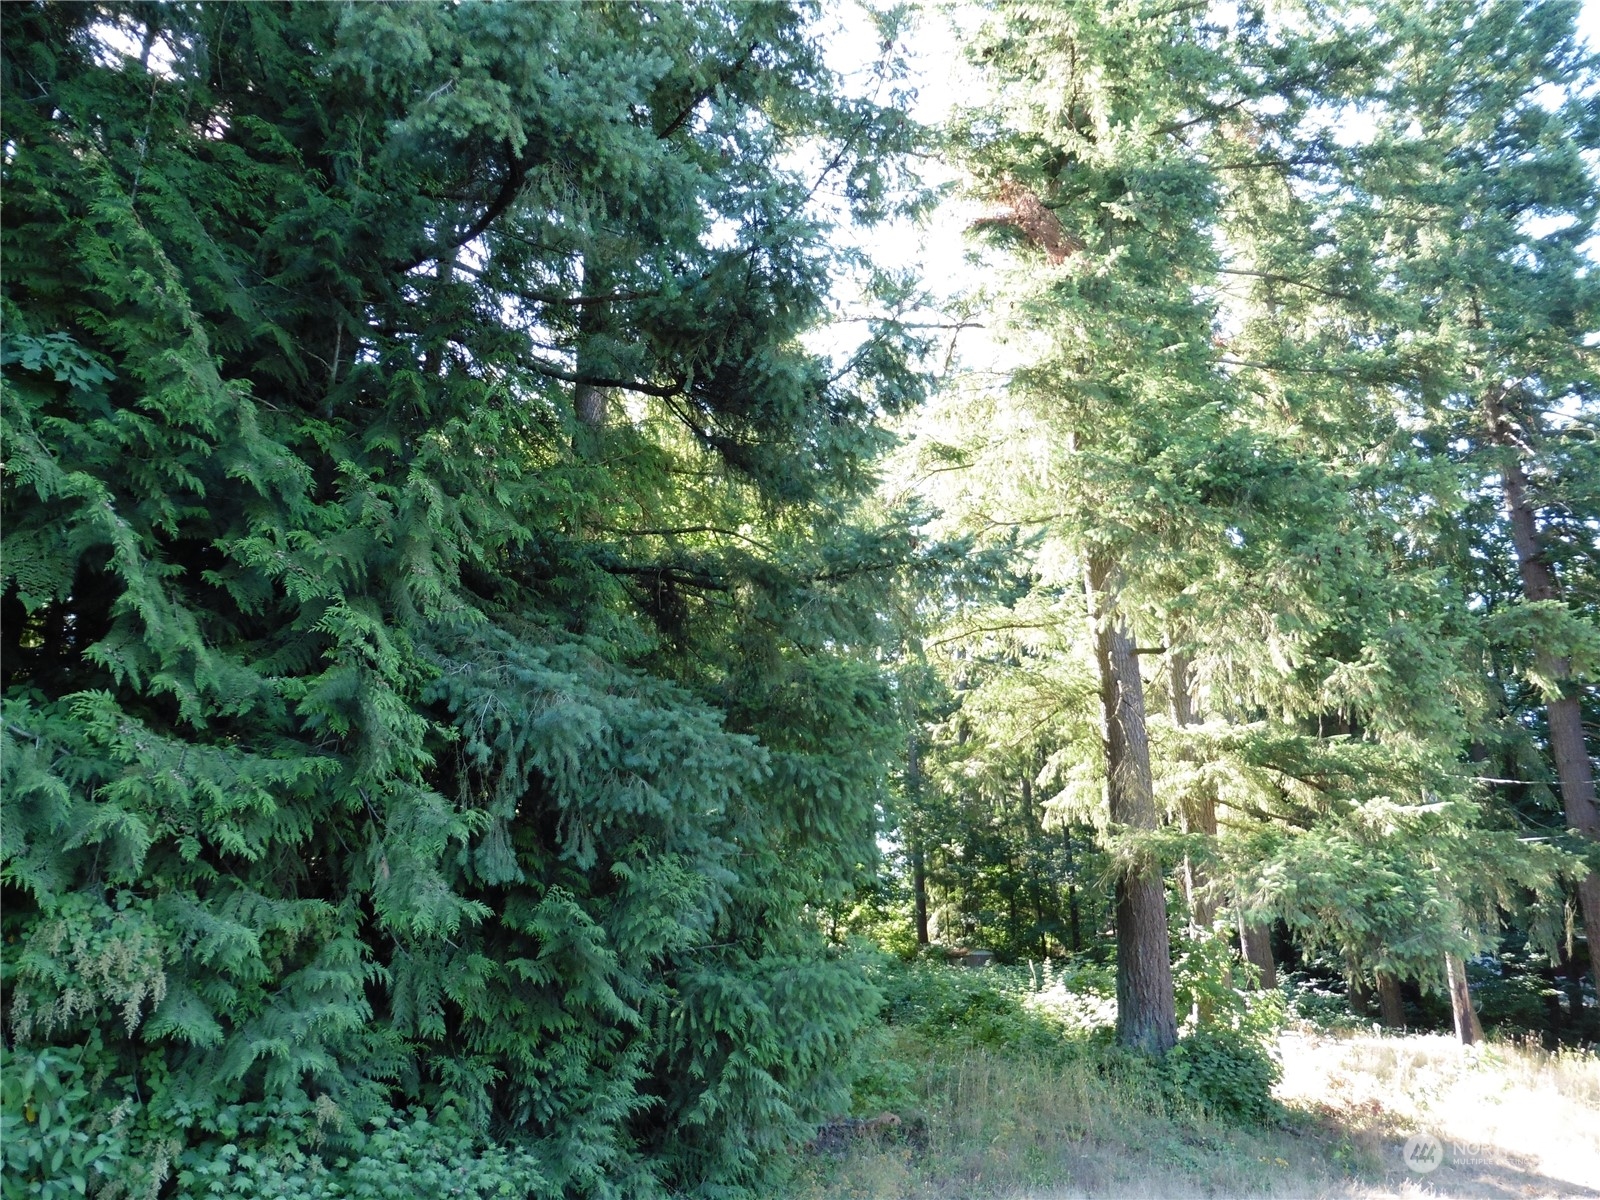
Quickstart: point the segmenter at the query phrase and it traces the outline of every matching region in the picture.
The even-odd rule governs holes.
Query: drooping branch
[[[752,57],[759,43],[752,42],[736,61],[717,74],[715,78],[696,94],[668,124],[657,132],[658,139],[668,138],[684,125],[699,105],[714,95],[717,89],[723,86],[742,70]]]
[[[1336,291],[1324,288],[1301,279],[1275,273],[1239,269],[1217,268],[1218,274],[1240,277],[1256,278],[1270,282],[1274,282],[1297,287],[1340,300],[1353,300],[1358,298],[1350,293]]]
[[[656,528],[628,529],[606,526],[595,526],[596,531],[628,537],[660,536],[664,537],[697,534],[711,534],[733,538],[745,542],[762,550],[776,553],[773,547],[732,529],[711,525]]]
[[[587,307],[616,302],[629,302],[659,298],[662,294],[660,289],[646,291],[633,291],[617,292],[595,295],[565,296],[548,293],[525,293],[523,298],[547,305],[573,307]]]
[[[728,584],[705,574],[663,565],[608,564],[603,568],[610,574],[650,578],[703,590],[725,592],[730,590]]]
[[[548,378],[593,388],[618,389],[657,397],[668,398],[681,395],[688,382],[688,376],[680,376],[671,384],[653,384],[642,381],[600,377],[576,372],[571,372],[537,360],[524,360],[532,370]]]
[[[504,213],[510,208],[527,176],[530,164],[529,160],[514,153],[508,143],[506,147],[507,161],[507,173],[498,191],[480,216],[467,229],[444,242],[431,247],[398,268],[401,274],[405,274],[428,262],[438,260],[452,254],[481,235]]]

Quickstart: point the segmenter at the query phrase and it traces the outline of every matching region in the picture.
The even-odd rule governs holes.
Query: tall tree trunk
[[[1075,885],[1069,882],[1068,889],[1068,903],[1069,933],[1072,952],[1079,953],[1082,949],[1080,907]]]
[[[1403,1002],[1399,980],[1391,974],[1381,971],[1376,973],[1380,1018],[1385,1028],[1396,1029],[1404,1028],[1405,1022]]]
[[[1546,704],[1549,745],[1558,777],[1566,822],[1583,837],[1600,840],[1600,827],[1592,765],[1585,742],[1579,702],[1573,686],[1570,661],[1541,647],[1537,652],[1537,669],[1558,691]],[[1493,388],[1484,397],[1484,409],[1492,440],[1509,451],[1502,474],[1504,494],[1524,595],[1530,602],[1560,601],[1560,590],[1556,578],[1545,560],[1522,457],[1523,449],[1502,407],[1503,389]],[[1600,955],[1595,952],[1600,940],[1600,874],[1591,871],[1577,886],[1595,988],[1600,994]]]
[[[912,830],[908,840],[912,872],[915,932],[918,946],[929,945],[928,904],[925,853],[920,831]],[[915,732],[908,738],[906,782],[907,798],[911,808],[915,810],[920,799],[921,781],[919,752]]]
[[[1265,990],[1275,989],[1277,985],[1276,967],[1270,940],[1270,927],[1267,923],[1246,921],[1241,914],[1239,921],[1240,948],[1242,957],[1256,968],[1258,975],[1258,987]]]
[[[593,453],[598,444],[599,431],[604,427],[608,414],[608,395],[604,389],[582,380],[586,378],[605,378],[611,375],[607,331],[610,319],[608,303],[585,305],[580,313],[575,350],[576,373],[581,381],[574,385],[573,398],[574,413],[579,425],[574,441],[574,451],[586,456]],[[609,286],[605,272],[595,263],[595,256],[591,253],[584,260],[584,289],[592,295],[603,295]]]
[[[1033,904],[1035,924],[1039,953],[1042,960],[1047,955],[1046,918],[1044,907],[1044,889],[1039,870],[1040,848],[1043,841],[1042,821],[1037,814],[1034,803],[1032,777],[1025,772],[1021,780],[1021,793],[1025,827],[1028,836],[1024,851],[1028,872],[1029,888]]]
[[[1481,1042],[1484,1036],[1480,1021],[1474,1008],[1469,985],[1462,960],[1457,955],[1445,954],[1447,981],[1451,999],[1456,1034],[1462,1043],[1472,1045]]]
[[[1543,1046],[1549,1050],[1557,1049],[1561,1043],[1561,1033],[1567,1022],[1568,1012],[1561,1004],[1556,985],[1557,980],[1556,973],[1552,968],[1538,973],[1538,977],[1547,985],[1540,989],[1546,1013],[1547,1026],[1542,1039]]]
[[[1566,974],[1567,1009],[1575,1026],[1581,1029],[1584,1023],[1583,973],[1574,956],[1570,961]]]
[[[925,860],[924,852],[920,838],[913,837],[911,844],[911,857],[914,897],[914,917],[916,941],[919,946],[927,946],[930,941],[929,933],[928,902]]]
[[[1076,867],[1070,826],[1063,825],[1063,842],[1066,855],[1067,879],[1067,890],[1070,948],[1074,954],[1082,950],[1080,908],[1076,886]]]
[[[1208,881],[1204,867],[1186,853],[1183,864],[1183,879],[1192,933],[1209,933],[1215,918],[1215,902],[1205,893]],[[1169,653],[1173,715],[1179,729],[1197,722],[1188,683],[1189,659],[1174,647]],[[1203,786],[1198,793],[1184,797],[1183,826],[1185,833],[1200,833],[1214,839],[1218,831],[1214,796],[1209,786]],[[1185,749],[1181,754],[1184,762],[1192,762],[1195,756]]]
[[[1131,634],[1116,607],[1116,571],[1108,556],[1098,553],[1090,556],[1087,574],[1088,601],[1100,678],[1111,824],[1135,830],[1154,830],[1159,827],[1152,786],[1142,684]],[[1156,861],[1142,861],[1119,872],[1115,882],[1115,916],[1117,939],[1117,1038],[1124,1044],[1162,1055],[1176,1043],[1177,1033],[1164,881]]]
[[[1024,941],[1019,935],[1019,925],[1020,921],[1017,894],[1020,873],[1016,861],[1008,847],[1006,859],[1006,873],[1001,877],[1009,882],[1005,883],[1007,911],[1007,937],[1014,947]]]
[[[1355,965],[1351,963],[1348,969],[1347,980],[1347,1002],[1353,1016],[1368,1018],[1372,1015],[1374,998],[1372,990],[1368,986]]]

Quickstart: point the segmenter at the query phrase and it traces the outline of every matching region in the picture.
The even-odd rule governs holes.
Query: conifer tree
[[[1253,289],[1274,314],[1241,357],[1265,359],[1279,373],[1295,373],[1338,419],[1387,422],[1393,500],[1373,496],[1395,531],[1392,542],[1406,563],[1434,572],[1447,605],[1456,683],[1409,691],[1454,696],[1468,724],[1438,731],[1464,755],[1527,736],[1499,713],[1515,710],[1527,685],[1537,688],[1547,714],[1542,724],[1569,829],[1593,837],[1592,764],[1582,736],[1583,681],[1593,662],[1594,612],[1582,599],[1586,556],[1573,551],[1592,506],[1591,357],[1583,342],[1594,322],[1595,289],[1582,247],[1593,230],[1595,181],[1584,157],[1594,146],[1592,66],[1574,41],[1572,5],[1393,5],[1358,13],[1325,12],[1311,23],[1339,71],[1324,91],[1325,107],[1283,140],[1254,149],[1260,159],[1295,164],[1303,182],[1293,194],[1259,171]],[[1371,125],[1370,135],[1339,138],[1327,125],[1329,113]],[[1518,663],[1511,696],[1482,665],[1496,660]],[[1593,875],[1577,884],[1585,925],[1593,923]],[[1512,867],[1485,860],[1475,873],[1491,877]],[[1297,209],[1298,221],[1275,226],[1274,213]],[[1579,587],[1571,602],[1561,595],[1563,576]],[[1541,817],[1501,811],[1512,823]],[[1501,691],[1485,705],[1486,683]]]
[[[1481,713],[1480,631],[1447,536],[1470,503],[1470,483],[1417,436],[1416,417],[1394,407],[1392,360],[1382,348],[1405,324],[1372,327],[1382,273],[1368,257],[1374,238],[1343,215],[1362,169],[1327,127],[1327,112],[1374,102],[1389,59],[1370,29],[1315,19],[1275,26],[1249,8],[1221,28],[1189,14],[998,6],[990,37],[976,48],[1001,98],[962,129],[967,159],[991,208],[977,226],[1030,263],[1007,296],[1016,380],[1009,395],[959,400],[961,432],[930,437],[925,453],[970,471],[967,481],[939,484],[977,530],[1019,526],[1039,532],[1038,584],[1025,602],[967,625],[1084,660],[1062,624],[1072,573],[1088,570],[1091,598],[1111,590],[1145,651],[1163,650],[1170,661],[1148,684],[1168,703],[1147,709],[1154,818],[1186,822],[1191,912],[1231,902],[1250,958],[1270,917],[1349,965],[1353,988],[1376,984],[1392,1003],[1399,977],[1444,986],[1445,960],[1489,945],[1500,919],[1556,886],[1572,860],[1526,848],[1500,814],[1476,802],[1467,753]],[[1116,645],[1106,642],[1091,676],[1119,704],[1133,689],[1117,689]],[[1098,775],[1073,767],[1056,773],[1062,806]],[[1480,855],[1430,856],[1428,839],[1477,845]],[[1116,796],[1117,758],[1106,757],[1107,782]],[[1210,846],[1208,809],[1226,836]],[[1057,763],[1082,754],[1065,738]],[[1382,877],[1389,891],[1352,885]]]
[[[994,112],[975,115],[966,130],[968,163],[995,209],[979,225],[1020,244],[1031,265],[1021,273],[1012,311],[1028,349],[1014,386],[1027,447],[1019,472],[1021,516],[1056,537],[1087,605],[1103,734],[1105,784],[1112,826],[1139,834],[1153,833],[1161,820],[1150,767],[1148,725],[1135,631],[1158,561],[1187,545],[1194,528],[1190,497],[1164,485],[1176,465],[1205,450],[1218,375],[1211,345],[1211,310],[1201,294],[1216,266],[1209,238],[1216,187],[1209,168],[1184,138],[1189,111],[1205,111],[1223,64],[1190,14],[1082,5],[1048,7],[1003,6],[978,54],[1002,99]],[[1119,1038],[1160,1053],[1176,1039],[1163,872],[1136,837],[1119,873],[1117,899]],[[1068,573],[1057,573],[1048,605],[1070,594]]]
[[[1585,519],[1592,521],[1592,431],[1583,424],[1596,381],[1591,341],[1600,307],[1600,291],[1584,248],[1600,214],[1592,157],[1600,143],[1594,105],[1600,82],[1574,31],[1576,4],[1445,5],[1397,26],[1389,53],[1394,82],[1385,92],[1379,135],[1351,172],[1366,204],[1352,205],[1347,220],[1370,229],[1382,262],[1397,270],[1380,292],[1390,313],[1378,328],[1389,336],[1404,387],[1422,410],[1435,439],[1466,440],[1469,484],[1498,488],[1501,514],[1483,534],[1484,551],[1514,561],[1522,598],[1496,614],[1490,632],[1505,631],[1544,703],[1544,736],[1567,827],[1588,843],[1600,837],[1591,751],[1584,735],[1580,696],[1600,663],[1594,611],[1566,602],[1562,575],[1581,574]],[[1600,874],[1590,871],[1576,886],[1598,991],[1600,958],[1594,954],[1595,930],[1600,928]],[[1441,207],[1460,216],[1456,220],[1428,221]]]
[[[873,584],[921,554],[907,526],[858,516],[885,435],[873,422],[919,399],[914,343],[885,321],[843,366],[817,359],[798,339],[822,317],[834,262],[815,205],[827,193],[868,220],[885,206],[888,160],[911,134],[894,110],[839,94],[799,10],[787,5],[128,5],[17,4],[4,9],[4,880],[6,1101],[78,1064],[94,1084],[76,1119],[124,1114],[89,1182],[201,1188],[232,1138],[327,1181],[382,1150],[392,1109],[417,1103],[458,1130],[489,1191],[511,1142],[523,1189],[542,1195],[646,1196],[667,1188],[737,1187],[841,1098],[848,1044],[872,1006],[867,983],[825,948],[813,914],[872,860],[875,805],[900,734],[877,651],[896,636],[870,600]],[[425,1158],[453,1144],[423,1123],[393,1133]]]

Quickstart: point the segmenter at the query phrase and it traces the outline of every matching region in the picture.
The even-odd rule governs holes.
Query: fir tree
[[[824,945],[813,914],[871,863],[876,802],[900,735],[877,649],[896,635],[864,596],[918,554],[907,527],[858,515],[886,436],[873,422],[918,400],[917,343],[889,321],[839,370],[798,341],[823,316],[834,264],[815,201],[832,192],[864,220],[885,210],[888,161],[912,133],[894,110],[842,95],[792,6],[18,4],[5,9],[4,843],[6,1036],[41,1088],[68,1047],[95,1081],[77,1119],[121,1112],[126,1155],[87,1168],[93,1184],[201,1189],[230,1135],[288,1160],[320,1140],[330,1157],[385,1153],[361,1131],[413,1102],[461,1125],[467,1155],[487,1136],[516,1144],[523,1189],[542,1195],[636,1195],[740,1185],[841,1099],[848,1045],[873,1004],[870,986]]]

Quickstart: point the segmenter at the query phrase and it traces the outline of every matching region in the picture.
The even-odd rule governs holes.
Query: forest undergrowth
[[[863,1115],[846,1140],[813,1146],[796,1159],[785,1200],[952,1200],[969,1197],[1009,1198],[1233,1196],[1307,1197],[1600,1195],[1600,1060],[1580,1050],[1547,1051],[1531,1041],[1495,1041],[1467,1048],[1444,1035],[1328,1027],[1297,1013],[1271,993],[1232,1053],[1209,1046],[1210,1080],[1225,1075],[1234,1104],[1207,1103],[1206,1073],[1116,1050],[1109,1033],[1114,1011],[1109,976],[1098,967],[960,969],[923,965],[884,968],[888,1005],[873,1068],[856,1085],[856,1110]],[[1247,1076],[1251,1040],[1266,1048],[1275,1066],[1270,1096],[1263,1097]],[[1179,1046],[1192,1049],[1206,1040],[1191,1033]]]

